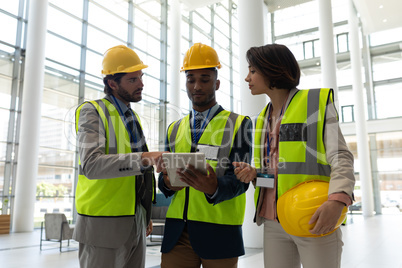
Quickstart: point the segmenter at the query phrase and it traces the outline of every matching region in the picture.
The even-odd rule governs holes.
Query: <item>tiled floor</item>
[[[348,220],[346,226],[342,226],[344,241],[345,243],[342,261],[342,268],[402,268],[402,213],[387,215],[379,215],[367,218],[356,214],[348,215]],[[39,241],[40,231],[35,231],[30,233],[15,233],[8,235],[0,235],[0,268],[69,268],[79,267],[77,257],[78,251],[74,251],[65,253],[59,253],[58,248],[44,251],[39,251]],[[246,249],[246,255],[239,258],[239,268],[253,268],[263,267],[263,262],[262,249]],[[147,250],[146,268],[159,267],[160,261],[160,246],[155,243],[149,243]],[[71,247],[77,247],[77,242],[72,242]],[[57,248],[57,242],[53,245]]]

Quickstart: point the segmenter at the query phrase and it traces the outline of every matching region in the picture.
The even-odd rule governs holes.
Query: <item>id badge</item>
[[[200,152],[205,154],[206,159],[210,160],[214,160],[217,161],[220,147],[219,146],[207,145],[203,144],[199,144],[198,143],[196,152]]]
[[[257,173],[256,186],[259,187],[270,188],[274,188],[275,184],[275,181],[274,174],[269,174]]]

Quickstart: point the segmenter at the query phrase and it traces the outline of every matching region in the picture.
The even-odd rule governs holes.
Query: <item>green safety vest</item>
[[[135,214],[136,202],[136,191],[135,186],[136,176],[130,176],[106,179],[89,179],[83,175],[80,159],[79,161],[79,172],[78,181],[76,189],[76,206],[78,214],[92,216],[131,216]],[[89,101],[97,110],[102,121],[106,137],[105,154],[126,154],[132,152],[129,134],[124,124],[118,111],[112,103],[105,99]],[[78,123],[81,110],[85,102],[76,109],[76,130],[78,133]],[[134,113],[139,123],[138,114]]]
[[[246,198],[244,193],[234,198],[219,203],[214,205],[209,203],[206,199],[205,194],[191,187],[188,187],[176,192],[173,197],[167,212],[167,218],[171,218],[227,225],[242,225],[244,219]],[[245,117],[225,110],[223,110],[211,120],[204,130],[199,140],[199,144],[215,146],[219,146],[218,156],[216,160],[207,159],[207,163],[210,164],[216,173],[217,177],[223,176],[226,169],[225,164],[230,154],[231,149],[233,145],[234,138]],[[191,152],[192,137],[191,135],[190,116],[188,115],[182,119],[171,124],[168,130],[168,140],[171,152],[181,152],[186,153]]]
[[[326,153],[324,143],[324,132],[326,111],[327,105],[333,105],[333,90],[328,88],[321,89],[299,90],[292,98],[283,116],[281,123],[279,137],[279,156],[278,169],[277,192],[278,198],[288,190],[299,183],[311,180],[320,180],[329,182],[330,178],[331,168],[326,159]],[[267,133],[263,129],[266,116],[268,109],[268,104],[259,115],[256,120],[254,147],[254,162],[256,167],[260,172],[261,166],[261,149],[264,149],[264,144],[261,144],[261,137],[262,133]],[[258,200],[261,191],[260,187],[256,187],[254,199],[256,207],[258,204]]]

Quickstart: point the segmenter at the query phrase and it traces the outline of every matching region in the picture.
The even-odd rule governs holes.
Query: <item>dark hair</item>
[[[286,46],[278,44],[268,44],[268,45],[257,47],[252,47],[247,51],[246,56],[249,65],[257,69],[258,72],[262,74],[265,78],[267,85],[271,88],[273,87],[287,89],[289,90],[296,87],[299,83],[300,79],[300,69],[297,61],[291,51]]]
[[[108,75],[103,78],[104,86],[104,93],[107,95],[112,95],[113,90],[112,89],[108,84],[108,81],[111,80],[115,81],[118,84],[120,84],[121,78],[127,73],[115,73],[117,74],[109,75]]]
[[[218,69],[216,67],[212,67],[210,68],[204,68],[204,69],[213,71],[214,72],[217,79],[218,79]],[[191,70],[187,70],[185,71],[186,75],[188,71],[189,71]]]

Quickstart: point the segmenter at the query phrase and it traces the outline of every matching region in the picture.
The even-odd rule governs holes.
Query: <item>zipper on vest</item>
[[[189,198],[189,193],[190,187],[186,187],[185,192],[186,190],[185,201],[183,213],[183,219],[186,223],[187,219]]]

